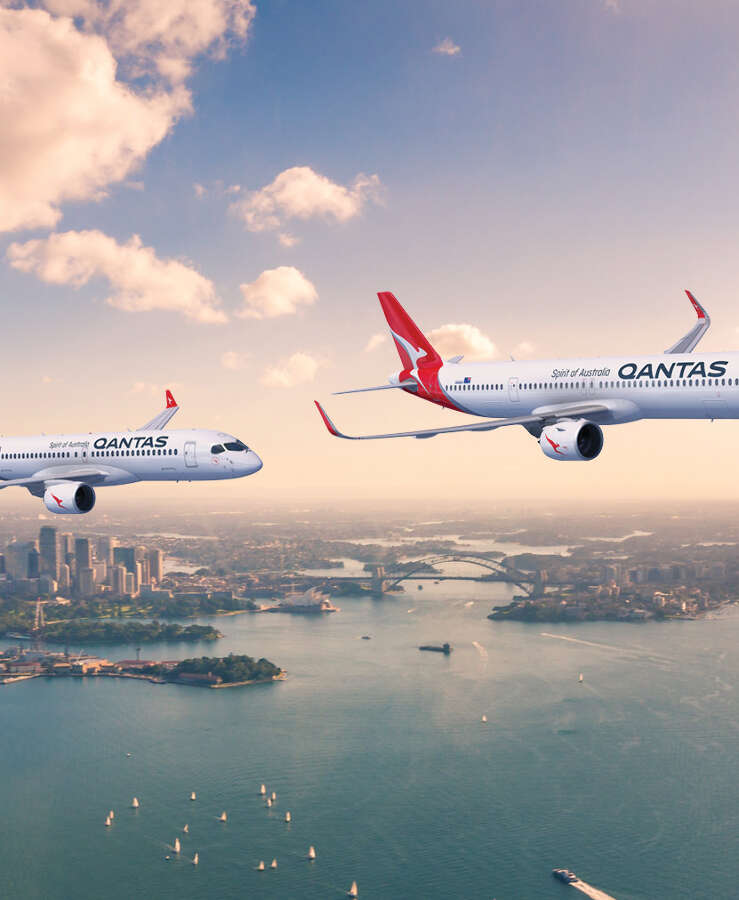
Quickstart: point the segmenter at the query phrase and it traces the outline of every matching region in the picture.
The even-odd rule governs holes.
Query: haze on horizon
[[[172,0],[163,19],[146,15],[146,0],[95,6],[81,0],[47,0],[31,7],[0,5],[0,103],[7,138],[0,153],[0,289],[5,300],[2,434],[138,427],[162,407],[164,387],[172,387],[182,408],[171,427],[223,427],[254,447],[266,463],[258,477],[227,485],[136,486],[100,494],[94,516],[113,513],[119,501],[162,512],[171,501],[217,510],[221,503],[404,503],[521,504],[555,511],[577,502],[597,508],[630,500],[732,501],[737,422],[641,423],[606,429],[604,452],[593,464],[555,465],[523,429],[361,445],[329,439],[311,403],[319,397],[346,431],[367,431],[461,423],[464,418],[396,393],[331,399],[331,391],[380,383],[398,366],[374,292],[391,289],[446,356],[541,358],[661,351],[689,328],[693,313],[681,290],[690,287],[709,310],[714,324],[700,349],[725,351],[739,346],[735,285],[739,283],[735,105],[739,78],[735,63],[739,8],[727,1],[570,0],[566,3],[371,4]],[[0,508],[30,510],[36,501],[24,492],[0,492]]]

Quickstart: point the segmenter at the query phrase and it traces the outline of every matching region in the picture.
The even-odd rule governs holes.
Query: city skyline
[[[702,349],[733,349],[739,341],[733,293],[737,223],[727,199],[736,184],[733,47],[739,13],[732,5],[584,0],[549,9],[536,3],[415,7],[382,3],[360,10],[329,2],[314,5],[204,2],[200,21],[183,2],[171,6],[187,34],[165,35],[141,18],[93,17],[84,3],[51,1],[35,9],[2,9],[0,68],[18,88],[0,99],[10,115],[20,102],[40,120],[37,138],[11,133],[0,188],[3,205],[0,285],[11,313],[6,322],[6,366],[21,387],[4,398],[3,434],[135,427],[159,408],[165,386],[176,390],[182,424],[223,427],[258,449],[266,464],[258,477],[228,490],[244,502],[387,497],[416,503],[442,484],[456,497],[504,499],[611,502],[626,497],[723,499],[735,490],[720,473],[732,470],[734,423],[641,423],[607,430],[604,452],[594,466],[559,467],[540,457],[525,431],[368,447],[334,445],[323,431],[311,401],[337,390],[377,383],[398,367],[374,293],[390,288],[446,355],[539,357],[661,351],[686,330],[693,314],[681,291],[691,287],[714,319]],[[390,393],[335,401],[331,412],[348,431],[458,424],[465,419]],[[164,510],[176,487],[128,487],[126,501]],[[72,110],[78,100],[109,140],[100,147],[84,121],[55,119],[56,96]],[[222,488],[191,485],[191,503],[217,508]],[[75,60],[90,60],[102,103],[97,106]],[[713,461],[700,480],[686,477],[698,455]],[[29,508],[33,498],[3,498],[4,508]],[[28,316],[45,325],[43,342],[28,328]],[[66,156],[57,136],[64,130],[76,157]],[[685,67],[686,46],[702,63]]]

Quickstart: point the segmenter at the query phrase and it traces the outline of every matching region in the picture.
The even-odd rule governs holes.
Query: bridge
[[[387,576],[377,571],[383,567],[377,566],[372,579],[372,586],[375,593],[379,587],[381,593],[396,588],[405,580],[422,578],[435,581],[450,580],[482,580],[476,577],[438,574],[425,574],[428,566],[451,563],[462,563],[472,565],[485,570],[487,574],[482,579],[486,581],[501,581],[514,584],[530,595],[534,595],[540,584],[538,573],[529,573],[518,570],[486,554],[464,552],[462,553],[436,554],[414,560],[412,567],[404,569],[403,574]],[[382,580],[382,586],[376,583]]]

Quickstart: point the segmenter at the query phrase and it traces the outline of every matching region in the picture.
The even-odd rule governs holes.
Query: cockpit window
[[[224,446],[219,444],[216,444],[211,447],[211,453],[215,455],[218,454],[225,452],[225,450]]]
[[[248,447],[244,443],[239,440],[234,441],[225,443],[225,448],[230,451],[248,451]]]

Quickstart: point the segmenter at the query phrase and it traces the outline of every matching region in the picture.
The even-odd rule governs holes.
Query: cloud
[[[137,92],[116,78],[116,62],[103,38],[78,32],[69,18],[55,19],[42,9],[0,9],[0,119],[3,123],[3,136],[0,145],[0,231],[54,226],[61,216],[61,202],[100,199],[109,183],[122,181],[168,133],[177,118],[190,110],[190,96],[184,89]]]
[[[113,292],[105,300],[112,306],[131,313],[158,309],[177,312],[194,321],[205,323],[224,323],[227,317],[220,308],[213,284],[185,262],[157,257],[152,247],[144,247],[139,236],[135,234],[126,244],[119,244],[116,240],[97,230],[55,233],[46,238],[11,244],[7,252],[11,266],[22,272],[35,274],[43,281],[53,284],[63,284],[81,287],[97,276],[107,279]]]
[[[43,0],[42,5],[55,15],[72,17],[87,32],[103,36],[116,56],[124,60],[132,77],[154,75],[173,84],[181,84],[191,74],[193,59],[205,54],[217,59],[223,59],[230,44],[244,42],[256,11],[253,0],[106,0]]]
[[[461,47],[453,42],[451,38],[447,37],[442,40],[433,48],[433,52],[441,55],[452,56],[458,55],[461,51]]]
[[[244,301],[243,308],[237,313],[240,317],[262,319],[295,314],[301,306],[313,305],[318,296],[315,286],[296,268],[289,266],[282,266],[263,271],[254,282],[239,285]]]
[[[250,357],[250,353],[241,353],[234,351],[225,351],[221,357],[221,365],[225,368],[232,371],[242,371],[248,364]]]
[[[318,370],[322,364],[319,360],[303,352],[297,352],[276,366],[267,368],[259,381],[266,387],[289,388],[313,381]]]
[[[496,348],[492,341],[478,327],[468,324],[446,324],[432,331],[428,335],[429,340],[442,356],[452,356],[462,354],[470,360],[490,358],[496,355]]]
[[[603,0],[603,8],[614,14],[620,14],[622,10],[621,9],[620,0]]]
[[[287,248],[291,248],[298,243],[300,239],[295,236],[288,233],[281,233],[278,235],[278,239],[281,245]]]
[[[255,232],[279,229],[286,220],[318,218],[342,223],[359,215],[368,199],[377,197],[380,187],[380,181],[377,175],[358,174],[350,186],[344,186],[334,182],[307,166],[297,166],[281,172],[271,183],[256,191],[250,192],[231,206],[231,210],[243,220],[248,230]]]
[[[128,392],[132,394],[141,394],[145,393],[152,396],[161,397],[163,403],[166,403],[165,392],[168,389],[174,393],[178,391],[183,385],[178,382],[170,382],[164,385],[142,381],[138,381],[133,383]]]
[[[193,184],[194,195],[199,199],[202,199],[207,193],[207,188],[203,185],[197,182]]]
[[[388,336],[384,333],[376,333],[370,337],[364,349],[364,352],[372,352],[380,346],[388,341]]]
[[[529,357],[535,352],[535,346],[530,342],[524,340],[516,345],[511,354],[517,359],[524,357]]]

